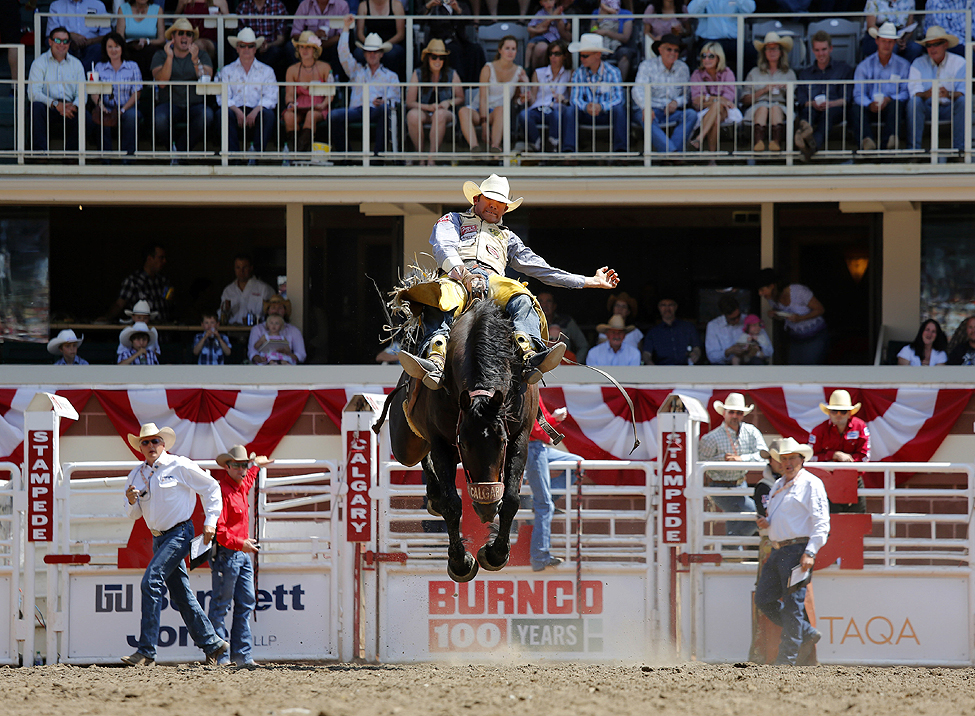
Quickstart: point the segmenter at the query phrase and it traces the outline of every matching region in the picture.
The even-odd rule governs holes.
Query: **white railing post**
[[[939,148],[940,99],[940,83],[937,77],[932,79],[931,92],[931,128],[930,149],[931,163],[935,164],[939,162],[938,152]],[[917,121],[917,116],[914,120]]]
[[[511,166],[511,93],[505,90],[503,97],[502,114],[502,129],[503,133],[502,140],[502,149],[503,153],[502,166]]]
[[[18,61],[18,68],[16,80],[16,103],[15,101],[17,163],[23,165],[25,161],[26,124],[30,121],[30,115],[27,111],[26,100],[25,73],[25,48],[23,44],[19,44],[16,49]]]
[[[405,33],[406,67],[405,76],[408,80],[412,78],[415,47],[414,46],[414,24],[415,20],[413,16],[407,15],[405,18],[406,27],[405,28]]]
[[[653,116],[652,111],[651,84],[644,84],[643,87],[644,94],[642,112],[643,110],[643,117],[644,165],[648,167],[652,165],[652,128]]]
[[[793,154],[794,144],[795,110],[791,109],[795,107],[795,95],[796,87],[794,82],[788,82],[786,88],[787,100],[786,107],[788,111],[785,112],[786,126],[785,124],[786,134],[785,140],[786,162],[787,166],[792,166],[794,162]],[[828,97],[828,86],[827,88],[827,99]],[[828,117],[828,106],[827,108],[827,119]]]
[[[227,82],[220,82],[220,91],[221,103],[217,110],[220,114],[219,120],[221,131],[221,165],[225,167],[229,165],[229,103],[229,91]]]
[[[85,80],[78,83],[77,94],[79,101],[77,117],[78,123],[78,165],[83,167],[86,163],[86,119],[87,93]]]
[[[371,141],[371,129],[370,124],[371,104],[371,95],[369,91],[369,85],[360,85],[362,93],[362,143],[363,167],[370,166],[371,153],[370,149]],[[348,122],[346,122],[346,132],[348,132]]]
[[[966,36],[964,45],[965,53],[965,73],[964,112],[965,124],[964,131],[963,160],[966,164],[970,164],[972,160],[972,111],[973,105],[971,96],[973,75],[972,61],[973,57],[972,48],[972,11],[970,7],[965,12],[965,20]]]
[[[736,14],[737,30],[737,36],[736,40],[737,48],[737,58],[736,77],[738,81],[742,81],[744,77],[743,69],[744,65],[745,31],[745,16],[741,14]]]

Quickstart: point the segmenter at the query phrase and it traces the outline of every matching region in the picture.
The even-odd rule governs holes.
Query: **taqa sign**
[[[53,542],[54,493],[53,482],[54,471],[53,466],[53,430],[29,430],[27,438],[27,453],[25,462],[28,472],[28,540],[32,542]]]
[[[348,490],[346,506],[347,512],[347,541],[352,542],[366,542],[371,539],[372,509],[369,493],[371,482],[371,433],[367,431],[350,431],[347,435],[347,476]]]

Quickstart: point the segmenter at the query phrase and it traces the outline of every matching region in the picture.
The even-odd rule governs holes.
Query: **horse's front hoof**
[[[478,564],[469,552],[465,552],[464,562],[465,566],[468,570],[466,574],[457,574],[452,568],[449,561],[447,568],[448,576],[454,581],[459,583],[471,581],[477,575],[479,568]]]
[[[499,565],[495,565],[490,562],[487,555],[487,544],[478,550],[477,559],[478,563],[485,569],[489,571],[499,571],[507,565],[510,557],[510,551],[506,554],[503,562]]]
[[[443,517],[439,507],[439,503],[435,503],[433,500],[428,500],[427,503],[426,508],[429,514],[438,517]]]

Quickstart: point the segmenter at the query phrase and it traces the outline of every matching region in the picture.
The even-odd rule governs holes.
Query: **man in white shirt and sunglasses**
[[[205,515],[203,534],[205,544],[209,544],[214,537],[222,503],[220,487],[216,480],[189,459],[168,453],[176,441],[175,432],[169,427],[158,428],[152,422],[141,426],[139,435],[128,434],[128,443],[145,457],[145,462],[131,471],[127,478],[125,494],[127,515],[134,520],[143,517],[153,536],[153,556],[142,579],[141,628],[137,652],[122,658],[123,663],[132,666],[149,666],[154,665],[160,625],[160,612],[164,586],[168,589],[169,600],[180,613],[194,642],[206,655],[206,664],[215,664],[230,645],[218,636],[191,589],[184,560],[189,553],[194,530],[191,518],[195,507],[197,494],[201,499]]]

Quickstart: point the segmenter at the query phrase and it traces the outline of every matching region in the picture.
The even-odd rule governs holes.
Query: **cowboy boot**
[[[777,124],[771,127],[772,138],[769,142],[768,147],[769,151],[776,152],[780,152],[785,142],[785,124]]]
[[[764,152],[766,148],[765,142],[767,135],[767,129],[766,125],[755,124],[754,127],[754,136],[755,140],[753,148],[755,152]]]
[[[535,350],[530,336],[526,333],[518,331],[513,334],[515,342],[520,351],[524,363],[523,378],[527,384],[536,384],[542,377],[543,373],[551,371],[560,363],[565,352],[566,347],[564,343],[558,341],[555,346],[539,351]]]
[[[300,131],[297,136],[296,147],[296,151],[302,153],[309,152],[312,147],[312,129],[306,128]]]
[[[425,358],[415,356],[405,351],[399,351],[399,362],[406,373],[412,377],[421,380],[424,386],[431,390],[438,390],[441,386],[446,357],[447,336],[441,334],[433,337],[427,350]]]

